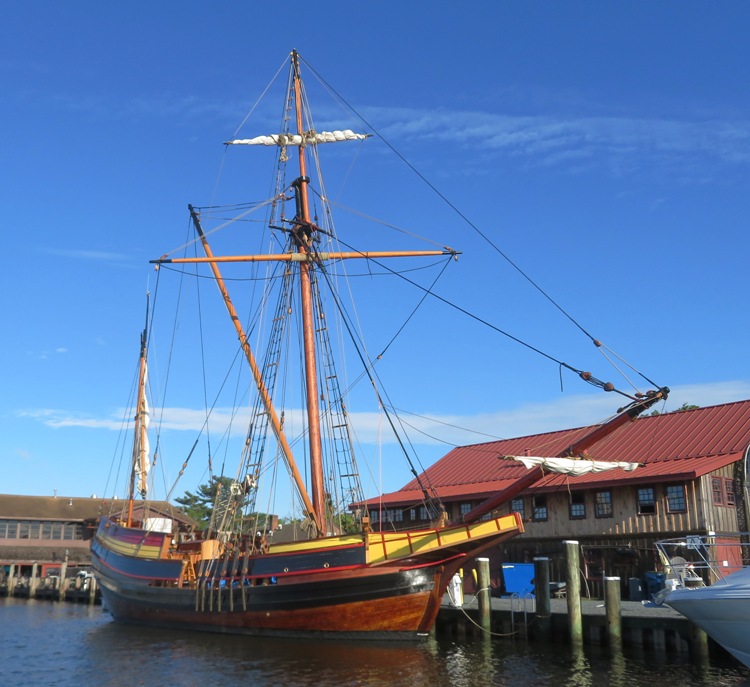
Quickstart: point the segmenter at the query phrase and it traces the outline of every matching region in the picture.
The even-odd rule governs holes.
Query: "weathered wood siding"
[[[719,532],[737,532],[740,528],[737,519],[737,510],[735,506],[721,505],[715,505],[713,501],[712,482],[713,477],[720,477],[726,480],[732,480],[734,475],[734,463],[700,478],[701,497],[705,508],[705,529]]]
[[[591,490],[580,492],[573,489],[546,494],[548,519],[539,521],[533,519],[533,495],[524,496],[524,523],[526,532],[522,537],[528,539],[571,539],[609,536],[618,537],[630,535],[651,535],[663,538],[688,532],[700,532],[709,530],[732,532],[738,529],[736,508],[732,506],[714,505],[712,495],[712,477],[731,479],[733,475],[732,465],[693,481],[673,484],[684,484],[685,490],[686,508],[685,512],[668,512],[667,487],[671,483],[618,487],[610,489],[612,500],[612,517],[595,517],[595,493],[606,489]],[[638,488],[646,486],[654,488],[655,510],[654,514],[639,514],[637,497]],[[583,493],[586,516],[580,519],[570,517],[570,500],[573,493]],[[504,510],[510,510],[509,504]]]

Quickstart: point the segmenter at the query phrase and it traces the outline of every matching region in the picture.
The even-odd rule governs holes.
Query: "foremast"
[[[149,304],[149,298],[147,293],[146,316],[146,322],[140,338],[139,369],[136,399],[136,411],[134,419],[134,435],[130,482],[128,496],[127,525],[132,526],[135,494],[137,490],[141,497],[145,498],[147,493],[147,481],[149,469],[149,444],[148,439],[149,411],[146,392],[147,374],[148,328]]]

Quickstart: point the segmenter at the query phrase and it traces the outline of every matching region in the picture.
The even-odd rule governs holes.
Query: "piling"
[[[491,608],[490,585],[489,558],[476,558],[477,564],[478,584],[477,597],[479,609],[479,617],[480,625],[488,634],[491,630]]]
[[[32,566],[32,571],[31,578],[29,584],[29,598],[35,598],[37,588],[39,584],[39,566],[37,562],[34,562]]]
[[[620,577],[604,577],[605,604],[609,645],[614,649],[621,649],[622,645],[622,625],[621,608]]]
[[[551,630],[551,612],[549,558],[545,557],[536,557],[533,559],[534,565],[534,588],[536,600],[536,628],[540,638],[546,639],[550,636]]]
[[[581,606],[581,590],[579,568],[579,542],[574,540],[565,540],[563,544],[566,551],[566,579],[568,619],[571,643],[575,646],[583,645],[583,626]]]
[[[65,597],[66,583],[66,579],[68,564],[68,552],[66,551],[65,557],[61,565],[59,582],[58,593],[58,600],[62,601]]]
[[[707,663],[709,656],[709,648],[708,635],[699,627],[691,623],[689,638],[689,643],[691,655],[695,658],[697,662]]]

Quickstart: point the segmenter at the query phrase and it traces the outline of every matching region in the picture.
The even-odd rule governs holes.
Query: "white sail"
[[[147,480],[150,467],[150,447],[148,435],[148,429],[150,422],[150,416],[149,407],[145,392],[146,388],[146,373],[144,370],[144,380],[142,388],[142,396],[139,403],[139,430],[136,447],[136,453],[135,470],[139,491],[144,498],[147,492]]]
[[[568,475],[577,476],[589,473],[596,473],[614,469],[621,469],[627,471],[632,471],[639,467],[638,463],[615,461],[602,461],[556,457],[509,456],[505,456],[523,463],[526,468],[540,467],[547,471]]]
[[[342,131],[322,132],[309,131],[302,134],[280,134],[264,135],[249,139],[238,139],[225,142],[228,145],[258,145],[269,146],[276,145],[282,147],[293,145],[305,145],[336,142],[348,140],[363,140],[369,137],[369,134],[359,134],[347,129]]]

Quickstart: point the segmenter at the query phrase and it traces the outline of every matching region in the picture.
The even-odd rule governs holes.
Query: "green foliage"
[[[178,497],[174,500],[182,506],[187,514],[201,524],[203,528],[207,527],[209,523],[213,512],[213,508],[219,486],[223,489],[229,489],[232,482],[232,478],[224,477],[214,476],[208,484],[199,485],[196,495],[188,490],[183,497]]]
[[[692,404],[685,403],[674,411],[669,412],[680,412],[688,410],[699,409],[700,406]],[[655,410],[650,413],[650,416],[657,416],[661,414],[658,410]]]
[[[231,478],[214,476],[208,484],[200,485],[195,494],[187,490],[184,496],[176,498],[175,501],[182,506],[186,513],[201,524],[201,529],[206,529],[211,522],[219,488],[226,495],[234,482]],[[264,530],[270,523],[270,516],[264,513],[254,513],[243,515],[242,509],[247,499],[241,498],[242,502],[235,515],[229,528],[238,533],[252,534],[259,530]]]

